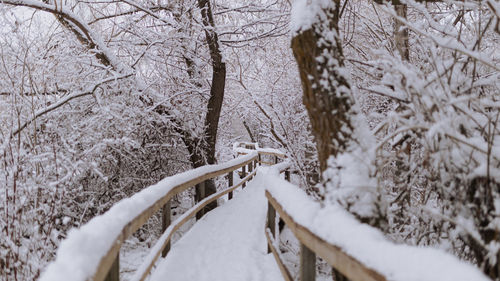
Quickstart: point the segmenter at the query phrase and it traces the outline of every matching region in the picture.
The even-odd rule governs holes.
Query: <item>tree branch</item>
[[[30,119],[26,121],[12,132],[10,138],[16,135],[19,133],[30,124],[38,118],[62,106],[72,100],[76,98],[93,94],[98,87],[106,83],[123,79],[131,76],[134,74],[129,74],[118,77],[114,77],[103,80],[98,83],[92,87],[89,87],[87,90],[69,95],[55,103],[34,113],[34,114]]]
[[[101,38],[96,34],[92,30],[86,23],[70,10],[63,6],[50,5],[42,2],[26,0],[1,0],[0,3],[16,6],[28,7],[51,13],[55,15],[58,21],[76,35],[77,39],[91,51],[95,53],[96,58],[104,65],[112,68],[116,71],[121,71],[124,69],[114,55],[108,49]]]

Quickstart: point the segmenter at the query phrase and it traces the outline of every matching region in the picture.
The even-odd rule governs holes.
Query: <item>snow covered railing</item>
[[[244,155],[256,151],[260,154],[258,160],[259,164],[272,165],[277,164],[279,159],[286,159],[286,154],[281,151],[277,149],[271,148],[260,148],[258,143],[245,142],[235,142],[233,145],[233,152],[237,155],[235,156]],[[272,161],[264,161],[262,156],[268,156],[272,157]]]
[[[100,281],[104,280],[111,281],[119,280],[119,251],[123,242],[147,222],[150,217],[161,210],[163,221],[162,230],[163,234],[135,275],[133,280],[144,280],[159,255],[166,255],[170,247],[170,239],[173,233],[192,216],[202,217],[204,207],[227,193],[228,199],[232,199],[232,191],[253,178],[258,157],[258,153],[254,151],[248,154],[219,165],[208,165],[184,172],[164,179],[158,183],[145,189],[126,199],[120,201],[104,214],[94,218],[78,229],[72,229],[57,251],[56,260],[50,264],[43,273],[40,279],[42,281],[83,281],[87,280]],[[175,195],[192,187],[196,187],[197,199],[197,204],[171,224],[170,201]],[[229,187],[226,189],[205,198],[205,182],[223,175],[227,175]],[[243,179],[240,183],[233,185],[233,172],[241,168]],[[249,174],[245,171],[247,167]]]
[[[472,265],[460,260],[452,255],[436,249],[396,244],[386,239],[382,232],[376,229],[360,222],[342,208],[338,206],[324,206],[308,197],[306,193],[295,186],[279,178],[276,170],[266,175],[268,207],[268,214],[266,232],[268,243],[268,251],[273,253],[284,279],[290,281],[294,279],[282,261],[276,239],[276,213],[281,218],[301,244],[299,281],[315,281],[316,254],[333,267],[336,280],[365,281],[483,281],[490,280],[477,268]]]
[[[137,270],[131,280],[132,281],[142,281],[146,279],[160,254],[165,257],[170,246],[170,241],[174,233],[185,223],[191,218],[201,212],[205,206],[225,195],[228,194],[228,200],[232,199],[232,192],[237,188],[244,185],[248,181],[252,179],[255,175],[257,170],[253,170],[249,167],[250,174],[245,177],[238,184],[234,185],[232,183],[232,177],[229,177],[230,181],[228,188],[211,195],[202,200],[182,215],[167,228],[151,250],[145,260]]]

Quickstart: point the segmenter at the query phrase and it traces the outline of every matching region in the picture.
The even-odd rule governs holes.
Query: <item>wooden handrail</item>
[[[91,220],[79,230],[75,231],[68,236],[68,241],[63,241],[60,245],[66,247],[60,251],[67,254],[73,251],[85,250],[89,239],[103,239],[108,242],[104,246],[100,246],[98,253],[93,255],[93,260],[77,259],[78,263],[73,263],[74,268],[67,268],[67,256],[58,257],[41,276],[41,280],[68,280],[72,278],[76,280],[92,280],[96,281],[111,280],[119,280],[119,268],[118,259],[121,246],[125,240],[147,222],[149,218],[166,206],[174,196],[209,179],[232,173],[236,170],[247,165],[251,166],[258,160],[258,153],[233,160],[226,164],[222,164],[218,167],[204,166],[185,173],[169,177],[164,184],[160,182],[158,187],[151,185],[151,192],[144,190],[139,193],[145,194],[137,197],[137,211],[132,211],[129,219],[121,217],[113,230],[115,237],[110,237],[109,228],[100,234],[90,230],[97,226],[110,219],[114,220],[114,216],[119,214],[118,210],[125,210],[124,206],[134,206],[134,196],[120,206],[114,206],[106,213]],[[155,198],[150,197],[154,194],[162,194]],[[78,272],[78,276],[72,276],[72,272]],[[81,249],[75,248],[75,245],[82,245]]]
[[[156,201],[156,202],[133,219],[124,227],[112,246],[101,260],[95,274],[92,278],[92,280],[97,281],[105,280],[112,265],[118,255],[122,243],[131,235],[146,223],[148,219],[158,211],[177,194],[204,181],[226,174],[227,172],[234,171],[249,164],[249,163],[257,160],[257,156],[256,156],[242,163],[223,169],[207,173],[191,180],[178,184],[173,188],[164,196]]]
[[[260,154],[258,155],[260,156],[264,155],[275,156],[275,159],[279,158],[283,159],[287,158],[285,154],[280,152],[277,150],[269,148],[260,148],[258,144],[257,143],[239,142],[241,143],[236,143],[239,144],[233,147],[237,153],[237,155],[244,155],[248,153],[246,152],[252,151],[256,151]],[[253,148],[248,148],[251,147]]]
[[[274,238],[272,238],[273,234],[271,232],[269,228],[267,228],[265,232],[268,244],[269,247],[274,256],[279,268],[281,273],[285,280],[286,281],[294,281],[292,276],[289,271],[284,264],[277,249],[278,247],[276,243]]]
[[[308,247],[304,250],[309,250],[321,257],[331,266],[351,281],[388,281],[384,276],[372,269],[364,265],[356,259],[348,254],[338,247],[327,242],[302,225],[298,223],[287,213],[279,202],[278,202],[267,189],[265,194],[269,204],[269,208],[268,213],[277,212],[288,227],[303,246]],[[301,267],[301,281],[314,281],[314,267],[304,268]],[[274,227],[275,221],[268,221],[268,227],[266,227],[266,233],[269,231],[274,236]],[[268,243],[273,253],[277,249],[272,249],[273,245],[271,237],[268,237]],[[315,254],[309,258],[309,263],[315,265]],[[283,263],[277,253],[274,255],[277,260],[278,264]],[[274,216],[268,215],[268,218]],[[285,279],[289,277],[284,275]]]
[[[146,261],[140,267],[134,275],[134,277],[130,280],[135,281],[143,281],[149,274],[151,269],[163,250],[168,244],[171,238],[175,231],[176,231],[190,219],[194,216],[207,205],[228,193],[233,191],[237,188],[241,186],[246,182],[253,178],[256,174],[256,170],[255,170],[247,176],[239,183],[224,190],[218,192],[209,196],[204,199],[187,211],[172,224],[168,227],[164,233],[158,240],[155,245],[150,252],[150,254],[146,257]]]

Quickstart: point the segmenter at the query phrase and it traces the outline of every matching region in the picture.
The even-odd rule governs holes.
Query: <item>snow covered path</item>
[[[166,258],[161,261],[149,280],[156,281],[201,281],[205,280],[232,281],[283,281],[282,277],[272,254],[267,254],[267,243],[264,232],[267,210],[267,201],[264,195],[264,186],[258,174],[244,190],[240,192],[230,201],[210,212],[194,225],[180,240],[175,243]]]

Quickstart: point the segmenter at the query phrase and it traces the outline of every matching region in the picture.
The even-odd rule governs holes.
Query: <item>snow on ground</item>
[[[120,276],[121,280],[129,280],[133,275],[135,271],[147,255],[150,249],[146,244],[141,242],[136,238],[132,237],[131,239],[127,239],[122,245],[120,252]]]
[[[257,175],[247,187],[224,205],[208,213],[189,230],[172,248],[166,258],[162,260],[150,278],[151,281],[173,280],[178,281],[206,280],[231,281],[279,281],[283,280],[273,256],[267,253],[267,244],[264,232],[267,210],[267,201],[264,195],[265,184],[261,176]]]

